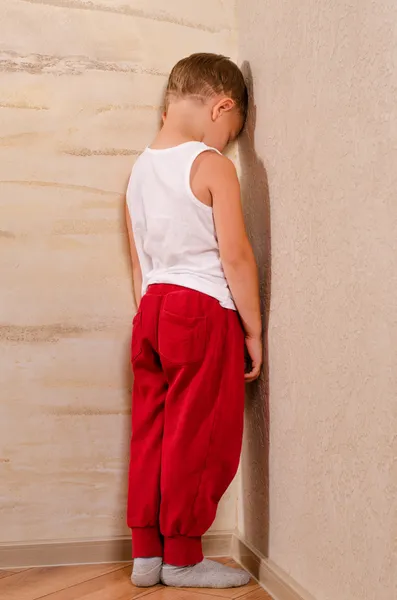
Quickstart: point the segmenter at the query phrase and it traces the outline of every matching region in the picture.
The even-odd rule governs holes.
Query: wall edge
[[[265,557],[239,535],[234,534],[232,544],[232,557],[247,570],[270,595],[275,600],[317,600],[304,589],[284,571],[269,559]]]

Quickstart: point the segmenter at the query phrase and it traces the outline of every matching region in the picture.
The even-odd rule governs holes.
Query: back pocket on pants
[[[206,348],[206,317],[189,317],[172,313],[164,309],[161,312],[159,324],[159,350],[160,356],[164,358],[169,362],[181,365],[199,362],[203,360]]]

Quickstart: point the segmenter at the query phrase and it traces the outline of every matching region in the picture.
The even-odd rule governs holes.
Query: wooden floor
[[[160,586],[145,589],[133,587],[130,580],[131,564],[125,563],[116,564],[37,568],[7,571],[0,571],[0,600],[37,600],[43,598],[47,600],[130,600],[147,596],[149,600],[205,600],[209,600],[213,597],[244,600],[272,600],[268,594],[253,581],[246,587],[227,590],[195,589],[179,589]],[[229,566],[236,566],[232,559],[216,559]]]

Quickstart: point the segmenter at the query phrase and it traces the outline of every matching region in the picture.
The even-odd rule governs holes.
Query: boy
[[[250,382],[259,376],[262,360],[262,331],[256,263],[246,234],[241,206],[239,185],[234,164],[220,153],[239,135],[246,117],[248,98],[243,76],[237,66],[225,57],[212,54],[196,54],[180,61],[171,72],[166,92],[166,107],[161,131],[136,162],[127,191],[127,222],[130,239],[134,285],[138,311],[134,320],[131,355],[134,373],[131,455],[129,479],[128,524],[132,531],[134,562],[132,581],[139,586],[156,585],[159,581],[168,586],[223,588],[245,585],[250,579],[245,572],[203,559],[201,538],[214,520],[218,503],[236,473],[241,450],[244,403],[244,380]],[[252,364],[251,371],[244,375],[244,339]]]

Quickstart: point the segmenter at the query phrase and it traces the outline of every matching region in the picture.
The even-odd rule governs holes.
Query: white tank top
[[[216,298],[224,308],[236,310],[221,264],[213,217],[212,208],[199,201],[193,194],[190,184],[190,174],[193,163],[200,153],[207,151],[218,151],[200,142],[192,141],[167,149],[155,149],[147,148],[138,159],[133,168],[127,191],[127,203],[132,223],[134,238],[142,272],[143,285],[142,294],[146,292],[147,286],[157,283],[175,284],[196,290]]]

